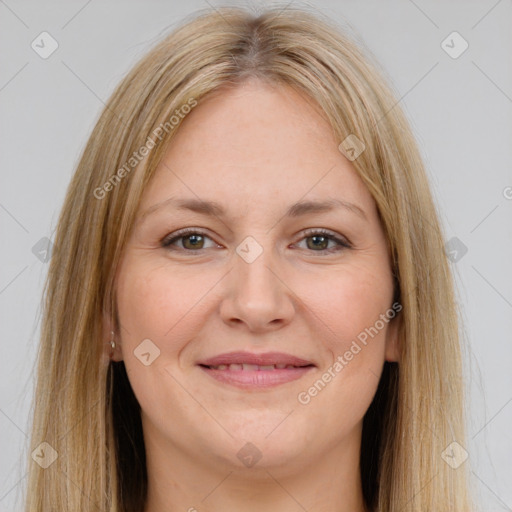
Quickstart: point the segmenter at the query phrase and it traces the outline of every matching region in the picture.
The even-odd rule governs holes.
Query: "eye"
[[[309,229],[304,232],[305,235],[300,241],[306,240],[306,247],[314,252],[325,253],[337,252],[342,250],[351,248],[350,243],[345,239],[328,230],[322,229]],[[190,252],[197,252],[202,249],[206,249],[205,244],[205,239],[212,240],[207,234],[198,229],[192,228],[185,228],[164,238],[161,242],[161,246],[175,251],[176,242],[181,241],[181,247],[178,246],[177,250],[184,250]],[[330,242],[334,243],[334,247],[328,248]],[[219,245],[215,244],[209,247],[218,246]]]
[[[205,248],[204,245],[205,239],[211,239],[202,231],[192,228],[186,228],[164,238],[161,242],[162,247],[176,250],[170,247],[176,244],[174,243],[181,240],[182,246],[177,248],[193,252]]]
[[[350,243],[345,239],[328,230],[322,229],[310,229],[303,232],[306,236],[300,241],[306,240],[306,248],[313,250],[313,252],[326,253],[337,252],[342,250],[351,248]],[[328,249],[329,242],[334,242],[335,246]]]

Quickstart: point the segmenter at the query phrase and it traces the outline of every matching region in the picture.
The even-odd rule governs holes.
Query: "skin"
[[[390,320],[308,404],[298,402],[298,394],[308,390],[349,347],[358,336],[392,306],[393,283],[386,241],[373,198],[347,158],[341,152],[327,120],[303,96],[286,86],[274,87],[253,79],[209,97],[186,117],[143,196],[138,219],[122,259],[117,282],[119,320],[122,326],[113,359],[124,360],[132,387],[141,406],[149,482],[147,512],[167,510],[200,511],[365,512],[359,473],[362,421],[376,391],[384,361],[398,361],[397,328],[400,316]],[[216,381],[195,364],[201,359],[236,350],[285,352],[312,361],[317,366],[305,377],[265,390],[244,390]],[[367,220],[343,208],[291,218],[283,216],[288,206],[300,200],[323,200],[331,198],[343,199],[361,207]],[[140,213],[170,197],[215,200],[227,209],[227,217],[207,216],[168,205],[141,219]],[[148,367],[133,354],[143,339],[150,339],[161,353]],[[332,240],[314,243],[314,235],[303,233],[306,228],[324,228],[349,241],[352,248],[344,248]],[[264,251],[250,264],[237,254],[236,249],[250,235]],[[165,249],[160,243],[166,236],[188,226],[202,230],[205,238],[181,238]],[[236,454],[250,441],[262,456],[256,464],[247,468]]]

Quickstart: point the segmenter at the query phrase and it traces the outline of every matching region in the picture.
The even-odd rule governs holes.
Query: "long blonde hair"
[[[453,440],[465,446],[465,426],[461,347],[451,271],[444,250],[443,235],[419,151],[404,114],[373,57],[321,15],[294,8],[271,9],[258,16],[240,8],[226,7],[198,12],[157,44],[125,77],[110,98],[93,131],[70,184],[60,217],[46,286],[30,451],[46,441],[56,453],[56,460],[45,469],[30,457],[26,512],[75,511],[143,512],[146,497],[147,479],[139,408],[122,363],[105,363],[104,318],[108,315],[117,320],[114,278],[143,192],[181,121],[185,105],[199,105],[209,93],[254,77],[276,84],[286,84],[305,94],[327,117],[340,144],[351,133],[365,144],[365,150],[352,163],[376,202],[390,248],[396,284],[396,298],[402,305],[399,335],[400,363],[386,363],[377,393],[364,419],[361,453],[361,474],[365,501],[370,510],[381,512],[471,511],[466,464],[454,470],[441,456]],[[144,158],[129,160],[145,146],[149,150]]]

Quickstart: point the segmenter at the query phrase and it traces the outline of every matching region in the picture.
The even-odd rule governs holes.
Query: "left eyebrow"
[[[330,199],[323,201],[300,201],[290,206],[286,211],[285,216],[296,218],[311,213],[318,213],[331,211],[337,209],[344,209],[357,215],[366,221],[368,221],[365,211],[359,206],[353,203],[338,199]],[[172,205],[181,210],[189,210],[203,215],[220,217],[225,217],[227,214],[226,210],[221,204],[214,201],[193,199],[177,199],[172,197],[150,207],[141,214],[138,220],[139,222],[149,215],[164,207]]]
[[[291,217],[298,217],[310,213],[326,212],[341,208],[356,214],[365,220],[368,221],[365,211],[359,206],[353,203],[338,199],[330,199],[323,201],[306,201],[298,202],[289,207],[285,215]]]

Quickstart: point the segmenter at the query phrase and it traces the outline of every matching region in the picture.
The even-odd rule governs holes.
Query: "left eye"
[[[304,236],[300,241],[306,240],[306,246],[314,252],[318,252],[329,253],[345,249],[351,248],[351,245],[346,240],[339,237],[332,232],[319,229],[321,230],[311,230],[305,233]],[[181,249],[191,252],[197,252],[196,250],[205,249],[204,243],[207,238],[213,242],[209,236],[202,232],[197,230],[184,230],[168,236],[164,238],[161,242],[162,247],[171,249],[171,247],[176,245],[176,242],[181,241]],[[335,247],[328,248],[329,242],[335,242]]]
[[[351,246],[348,241],[329,231],[323,230],[311,230],[304,233],[304,238],[300,241],[305,240],[308,248],[315,248],[314,252],[320,252],[329,253],[351,248]],[[327,249],[329,242],[334,242],[335,246]],[[310,243],[306,242],[311,239]],[[322,249],[319,251],[315,250],[317,249]]]

